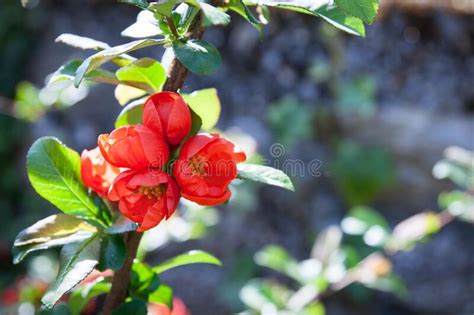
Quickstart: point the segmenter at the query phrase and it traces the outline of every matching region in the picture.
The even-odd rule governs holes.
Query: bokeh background
[[[222,52],[223,65],[214,75],[207,77],[189,76],[183,91],[217,87],[222,104],[222,112],[219,127],[275,163],[287,160],[319,161],[316,173],[293,177],[297,193],[250,184],[237,185],[230,205],[217,209],[189,210],[164,233],[148,240],[146,249],[155,249],[147,257],[151,264],[192,248],[207,250],[222,259],[225,267],[195,266],[178,269],[163,276],[162,281],[172,285],[193,314],[232,314],[246,309],[238,291],[251,279],[264,277],[292,286],[289,280],[255,263],[254,254],[268,244],[279,244],[298,260],[308,259],[316,235],[330,226],[339,226],[354,206],[369,206],[391,228],[406,218],[428,209],[439,211],[438,197],[441,192],[455,189],[455,183],[433,178],[432,169],[447,147],[455,146],[474,151],[474,4],[470,1],[433,1],[383,1],[377,21],[367,29],[367,38],[349,36],[314,18],[289,12],[272,11],[271,21],[261,38],[249,24],[236,15],[230,27],[209,29],[204,36]],[[22,8],[19,0],[1,0],[0,7],[0,289],[4,305],[12,298],[11,289],[29,277],[46,280],[54,274],[56,251],[34,256],[21,265],[12,266],[10,250],[15,235],[23,228],[57,210],[35,194],[28,182],[25,169],[25,158],[28,147],[38,136],[55,135],[77,151],[93,147],[98,134],[110,131],[120,109],[111,86],[93,86],[59,95],[42,90],[47,76],[68,60],[89,54],[54,42],[60,33],[71,33],[89,37],[116,45],[127,41],[119,33],[135,21],[137,9],[111,0],[63,1],[43,0],[30,10]],[[411,250],[390,254],[393,271],[406,288],[383,293],[352,285],[324,299],[327,315],[376,314],[436,314],[465,315],[474,313],[474,226],[468,222],[456,220]],[[135,54],[160,59],[162,50],[154,48]],[[361,256],[365,245],[350,245]],[[273,152],[277,142],[285,152]],[[74,106],[68,106],[87,95]]]

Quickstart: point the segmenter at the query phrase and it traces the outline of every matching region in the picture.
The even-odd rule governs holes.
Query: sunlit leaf
[[[121,35],[126,37],[139,38],[144,38],[157,36],[163,34],[163,33],[158,24],[158,22],[151,11],[143,10],[138,14],[136,22],[128,27],[122,31]]]
[[[259,31],[261,31],[262,27],[262,23],[256,18],[247,6],[242,0],[230,0],[228,5],[229,9],[230,9],[234,11],[243,17],[250,23]]]
[[[146,0],[118,0],[118,2],[121,2],[136,6],[143,9],[146,9],[148,5],[148,1]]]
[[[115,88],[114,95],[115,97],[118,102],[121,106],[123,106],[131,101],[144,96],[147,92],[141,89],[125,85],[120,84]]]
[[[158,288],[158,289],[151,293],[148,297],[148,301],[151,303],[155,303],[164,305],[171,309],[173,308],[173,292],[172,288],[166,285],[161,284]]]
[[[44,198],[49,201],[66,214],[72,215],[86,220],[103,224],[108,222],[108,213],[105,207],[99,199],[95,200],[88,194],[88,190],[81,181],[80,170],[80,158],[78,153],[62,144],[58,139],[50,137],[44,137],[37,140],[30,148],[27,155],[27,166],[28,176],[32,185],[39,194]]]
[[[213,25],[226,25],[230,23],[230,16],[226,13],[219,9],[211,5],[204,2],[199,2],[199,5],[202,11],[204,16],[204,19],[203,23],[205,27]]]
[[[219,119],[221,110],[221,106],[217,91],[215,88],[205,89],[196,91],[190,94],[184,94],[182,95],[185,100],[195,113],[201,117],[202,121],[202,129],[206,131],[210,131],[217,123]]]
[[[336,6],[347,14],[357,17],[361,19],[367,23],[372,23],[374,20],[378,10],[379,4],[379,0],[335,0]]]
[[[153,271],[158,274],[162,273],[170,269],[185,265],[202,263],[200,264],[212,264],[220,266],[221,264],[220,260],[210,254],[203,251],[197,250],[193,250],[186,253],[177,256],[158,265],[153,268]]]
[[[238,173],[238,178],[248,180],[259,182],[270,185],[281,187],[289,190],[294,191],[294,187],[292,182],[290,178],[285,173],[280,170],[267,166],[253,164],[241,163],[237,165]]]
[[[61,251],[60,262],[60,269],[57,277],[53,283],[51,284],[41,301],[48,308],[52,308],[59,300],[63,295],[72,289],[92,272],[99,261],[100,251],[100,243],[97,237],[93,237],[80,243],[74,243],[65,245]]]
[[[55,41],[61,43],[77,48],[85,50],[91,49],[92,50],[103,50],[111,47],[106,43],[99,41],[86,37],[76,35],[67,33],[64,33],[57,37]]]
[[[118,116],[115,123],[116,128],[127,125],[139,124],[142,123],[143,108],[146,98],[142,98],[131,103],[124,107]]]
[[[116,71],[116,75],[119,80],[133,86],[139,87],[144,85],[150,88],[146,89],[150,94],[160,91],[166,80],[166,75],[165,70],[159,62],[151,58],[143,58],[133,62],[126,66],[121,68]]]
[[[144,39],[135,41],[125,44],[113,47],[100,51],[84,60],[84,61],[79,67],[76,72],[75,86],[78,86],[86,75],[93,70],[98,68],[103,64],[129,52],[150,46],[162,44],[167,41],[162,40],[148,39]]]

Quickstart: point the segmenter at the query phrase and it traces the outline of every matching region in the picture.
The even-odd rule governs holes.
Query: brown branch
[[[142,237],[142,233],[132,231],[134,232],[128,232],[124,237],[125,242],[126,242],[127,254],[126,260],[122,268],[115,272],[112,281],[112,287],[110,292],[107,296],[104,305],[102,315],[110,315],[114,309],[124,302],[128,295],[128,291],[130,282],[130,273],[137,251],[140,241]],[[168,78],[163,90],[176,92],[182,88],[185,79],[187,75],[187,69],[175,58],[172,62],[168,74]],[[201,17],[199,14],[191,24],[189,32],[186,36],[198,39],[202,38],[204,31],[201,21]]]

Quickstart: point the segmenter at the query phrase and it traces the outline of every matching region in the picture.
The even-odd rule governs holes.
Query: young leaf
[[[108,213],[105,208],[101,203],[97,204],[93,198],[88,194],[88,190],[81,181],[80,172],[80,158],[78,153],[73,150],[68,148],[57,139],[50,137],[44,137],[37,140],[30,148],[27,155],[27,169],[30,182],[39,195],[49,201],[62,211],[67,214],[83,219],[98,223],[103,225],[108,222]]]
[[[285,173],[280,170],[271,167],[260,165],[243,163],[237,165],[238,173],[238,178],[243,179],[250,180],[280,187],[293,191],[294,191],[294,187],[290,178]]]
[[[185,265],[201,263],[208,264],[212,264],[220,266],[222,265],[221,261],[212,255],[203,251],[197,250],[193,250],[186,253],[177,256],[158,265],[153,268],[153,271],[158,274],[162,273],[170,269]]]
[[[136,87],[144,85],[150,88],[146,89],[150,94],[160,91],[166,80],[166,75],[165,70],[159,62],[151,58],[143,58],[138,60],[137,60],[126,66],[121,68],[116,71],[116,75],[118,79],[132,86],[136,86]]]
[[[202,121],[202,128],[206,131],[210,131],[218,122],[221,110],[221,104],[217,92],[216,88],[205,89],[196,91],[190,94],[184,94],[182,95],[185,100],[192,109],[197,115],[201,117]]]
[[[143,10],[137,15],[137,19],[135,23],[131,25],[122,31],[121,35],[126,37],[139,38],[144,38],[157,36],[163,34],[163,33],[158,24],[158,22],[154,16],[153,13],[147,10]]]
[[[379,0],[335,0],[336,6],[347,14],[357,17],[361,19],[365,22],[370,24],[374,21],[379,5]]]
[[[229,3],[228,7],[243,17],[250,23],[259,31],[261,31],[262,27],[262,25],[260,21],[254,16],[248,7],[244,3],[242,0],[230,0]]]
[[[142,118],[143,108],[146,98],[142,98],[131,103],[124,107],[118,116],[115,122],[115,127],[118,128],[122,126],[129,125],[138,124],[142,123]]]
[[[140,300],[133,300],[131,301],[122,303],[119,307],[112,312],[112,315],[147,315],[148,311],[147,312],[147,307],[144,301]]]
[[[60,269],[57,277],[41,300],[44,305],[48,308],[52,308],[63,295],[72,289],[92,272],[98,263],[100,254],[100,243],[97,237],[93,237],[80,243],[74,243],[65,245],[61,251],[60,262]]]
[[[79,67],[76,72],[75,85],[77,88],[85,76],[93,70],[98,68],[103,64],[127,53],[132,51],[151,46],[156,45],[162,44],[166,42],[165,40],[145,39],[135,41],[125,44],[109,48],[101,51],[87,58]]]
[[[158,288],[158,289],[151,293],[148,297],[148,301],[151,303],[161,304],[166,306],[170,309],[172,309],[173,305],[173,292],[172,288],[166,285],[161,284]]]
[[[193,39],[185,42],[181,41],[177,41],[173,42],[173,50],[175,55],[182,64],[193,73],[200,75],[209,75],[216,71],[219,67],[221,63],[221,57],[218,50],[213,45],[206,41]]]
[[[126,254],[126,249],[125,244],[121,236],[117,234],[111,234],[101,240],[101,254],[99,268],[100,270],[104,270],[108,269],[117,270],[121,268],[125,260]]]
[[[230,16],[221,10],[211,5],[204,2],[199,2],[199,5],[201,9],[204,16],[203,24],[205,27],[213,25],[226,25],[230,23]]]

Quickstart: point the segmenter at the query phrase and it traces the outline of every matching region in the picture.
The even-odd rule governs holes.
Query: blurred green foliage
[[[383,149],[376,147],[363,147],[352,141],[341,141],[337,148],[334,159],[330,166],[331,173],[337,187],[347,204],[351,206],[362,204],[370,204],[378,197],[380,193],[394,184],[396,179],[396,172],[394,164],[389,154]]]

